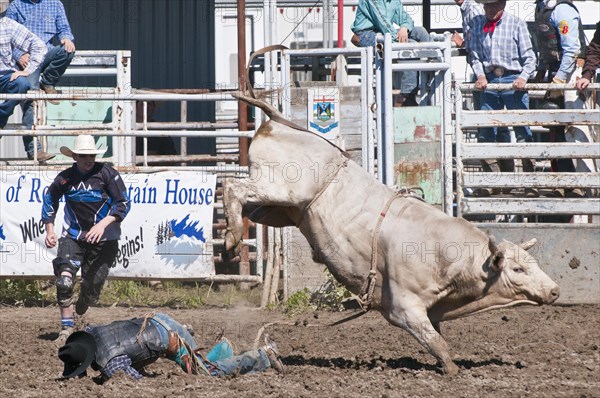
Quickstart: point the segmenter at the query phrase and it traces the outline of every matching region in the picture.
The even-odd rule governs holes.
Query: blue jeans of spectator
[[[417,70],[412,71],[404,71],[399,73],[400,79],[400,92],[403,94],[416,94],[418,87]],[[364,31],[355,32],[359,38],[359,47],[376,46],[376,32],[371,30],[362,30]],[[429,42],[430,38],[429,33],[422,27],[414,27],[409,33],[409,42]],[[394,78],[393,84],[396,89],[398,84]],[[397,38],[393,38],[394,41]]]
[[[21,76],[11,82],[10,80],[12,72],[0,76],[0,93],[9,94],[26,93],[31,87],[29,81],[26,77]],[[19,100],[6,100],[0,104],[0,128],[4,128],[13,112],[15,107],[19,104]]]
[[[260,372],[270,368],[270,363],[266,352],[262,349],[248,351],[242,354],[211,363],[218,368],[211,373],[214,376],[222,377],[233,374],[244,374]]]
[[[40,86],[40,75],[41,77],[41,83],[48,86],[55,86],[70,64],[74,56],[75,52],[69,53],[62,46],[56,46],[48,51],[42,63],[39,68],[28,76],[30,82],[31,88],[37,90]],[[27,130],[33,129],[34,119],[34,115],[32,101],[23,101],[21,105],[23,112],[23,116],[22,123]],[[23,141],[27,154],[33,156],[33,136],[23,136]],[[42,148],[38,140],[38,151]]]
[[[486,90],[480,95],[481,106],[481,110],[501,110],[505,108],[509,110],[525,110],[529,109],[529,101],[527,91],[513,91],[515,90],[499,91]],[[510,142],[510,136],[507,129],[495,131],[493,127],[478,128],[478,142]],[[533,141],[532,134],[529,126],[515,126],[514,129],[517,142],[529,142]],[[511,84],[517,79],[518,75],[509,75],[498,77],[491,73],[486,74],[487,83]]]

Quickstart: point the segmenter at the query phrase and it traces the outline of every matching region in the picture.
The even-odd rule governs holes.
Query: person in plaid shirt
[[[505,12],[506,0],[475,0],[484,5],[484,15],[477,16],[471,21],[469,29],[469,39],[466,44],[470,62],[477,79],[475,83],[475,88],[483,91],[481,97],[481,110],[500,110],[505,108],[511,110],[529,109],[529,100],[527,92],[522,90],[529,78],[533,77],[536,67],[536,60],[526,23],[517,17]],[[478,128],[478,142],[493,142],[504,141],[501,137],[497,136],[493,127]],[[517,142],[532,142],[533,138],[529,126],[514,126]],[[486,90],[488,83],[510,83],[515,90],[500,91]],[[534,163],[529,159],[522,159],[524,172],[534,172]],[[488,189],[481,189],[474,193],[479,196],[488,196],[494,192]],[[527,189],[525,195],[532,197],[537,196],[537,190]],[[511,164],[504,171],[514,171],[514,163],[511,159]]]
[[[34,73],[43,60],[47,50],[43,43],[37,36],[21,25],[8,18],[4,17],[0,19],[0,93],[10,94],[21,93],[25,93],[32,87],[27,77]],[[4,128],[19,101],[15,100],[7,100],[0,103],[0,129]],[[10,54],[16,49],[30,53],[30,60],[26,67],[19,71]]]
[[[41,39],[45,44],[48,51],[40,67],[29,76],[31,86],[35,89],[41,88],[48,94],[57,94],[55,87],[70,64],[75,54],[74,38],[62,3],[58,0],[14,0],[7,9],[6,16],[23,25]],[[23,113],[23,123],[26,129],[32,129],[34,120],[32,101],[24,101],[22,105]],[[26,68],[30,61],[31,53],[16,48],[13,53],[14,61],[22,68]],[[24,136],[23,140],[30,159],[32,157],[31,141],[33,140],[31,136]],[[60,44],[55,46],[53,42],[56,36]],[[49,100],[52,104],[57,104],[58,100]]]

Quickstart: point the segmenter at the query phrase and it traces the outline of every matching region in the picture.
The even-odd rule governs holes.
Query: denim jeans
[[[510,90],[506,91],[499,91],[485,90],[481,95],[480,99],[481,103],[481,110],[501,110],[505,108],[509,110],[525,110],[529,109],[529,101],[527,92]],[[510,142],[510,136],[507,130],[498,129],[497,136],[494,127],[478,128],[478,142]],[[533,140],[531,131],[529,126],[515,126],[514,129],[516,138],[518,142],[530,142]],[[492,73],[486,75],[488,83],[511,84],[517,79],[518,75],[510,75],[498,77]]]
[[[418,87],[418,79],[416,70],[395,73],[397,77],[393,79],[393,88],[398,88],[399,86],[401,94],[416,94]],[[359,38],[359,47],[375,46],[377,33],[371,30],[363,30],[356,33]],[[422,27],[415,26],[409,33],[409,42],[429,42],[430,38],[429,33]]]
[[[266,353],[262,348],[261,349],[248,351],[240,355],[234,356],[211,363],[217,367],[217,368],[212,375],[222,377],[233,374],[245,374],[259,372],[266,370],[270,368],[270,363]]]
[[[27,78],[22,76],[19,77],[13,81],[10,81],[12,73],[8,73],[0,76],[0,93],[10,94],[25,93],[31,88],[30,84]],[[19,100],[6,100],[0,104],[0,128],[4,128],[13,112],[15,107],[19,104]]]
[[[48,51],[41,65],[32,73],[28,77],[32,89],[39,89],[40,85],[40,75],[42,85],[55,86],[71,62],[75,53],[68,53],[63,46],[56,46]],[[23,116],[22,123],[26,129],[32,129],[34,122],[34,115],[32,101],[23,101],[21,105],[23,112]],[[23,142],[27,153],[31,156],[33,155],[33,137],[29,136],[23,136]],[[41,145],[38,141],[38,150],[41,150]]]

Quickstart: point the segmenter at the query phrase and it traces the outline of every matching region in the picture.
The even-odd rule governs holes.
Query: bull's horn
[[[488,234],[489,238],[488,248],[493,255],[497,254],[499,251],[499,247],[498,247],[496,239],[494,235]]]
[[[532,247],[537,243],[537,239],[535,238],[534,238],[530,240],[526,242],[525,242],[520,245],[522,249],[527,250],[528,250]]]

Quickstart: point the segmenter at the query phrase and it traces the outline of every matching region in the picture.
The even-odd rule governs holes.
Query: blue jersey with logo
[[[42,223],[54,222],[60,199],[65,196],[65,215],[62,235],[77,240],[84,240],[86,235],[90,228],[109,215],[117,217],[117,222],[109,225],[106,229],[102,240],[118,240],[120,236],[120,223],[126,216],[130,209],[130,203],[127,196],[125,185],[118,172],[111,167],[103,163],[96,162],[91,171],[86,174],[81,174],[75,164],[70,168],[58,174],[44,196],[42,212]]]

